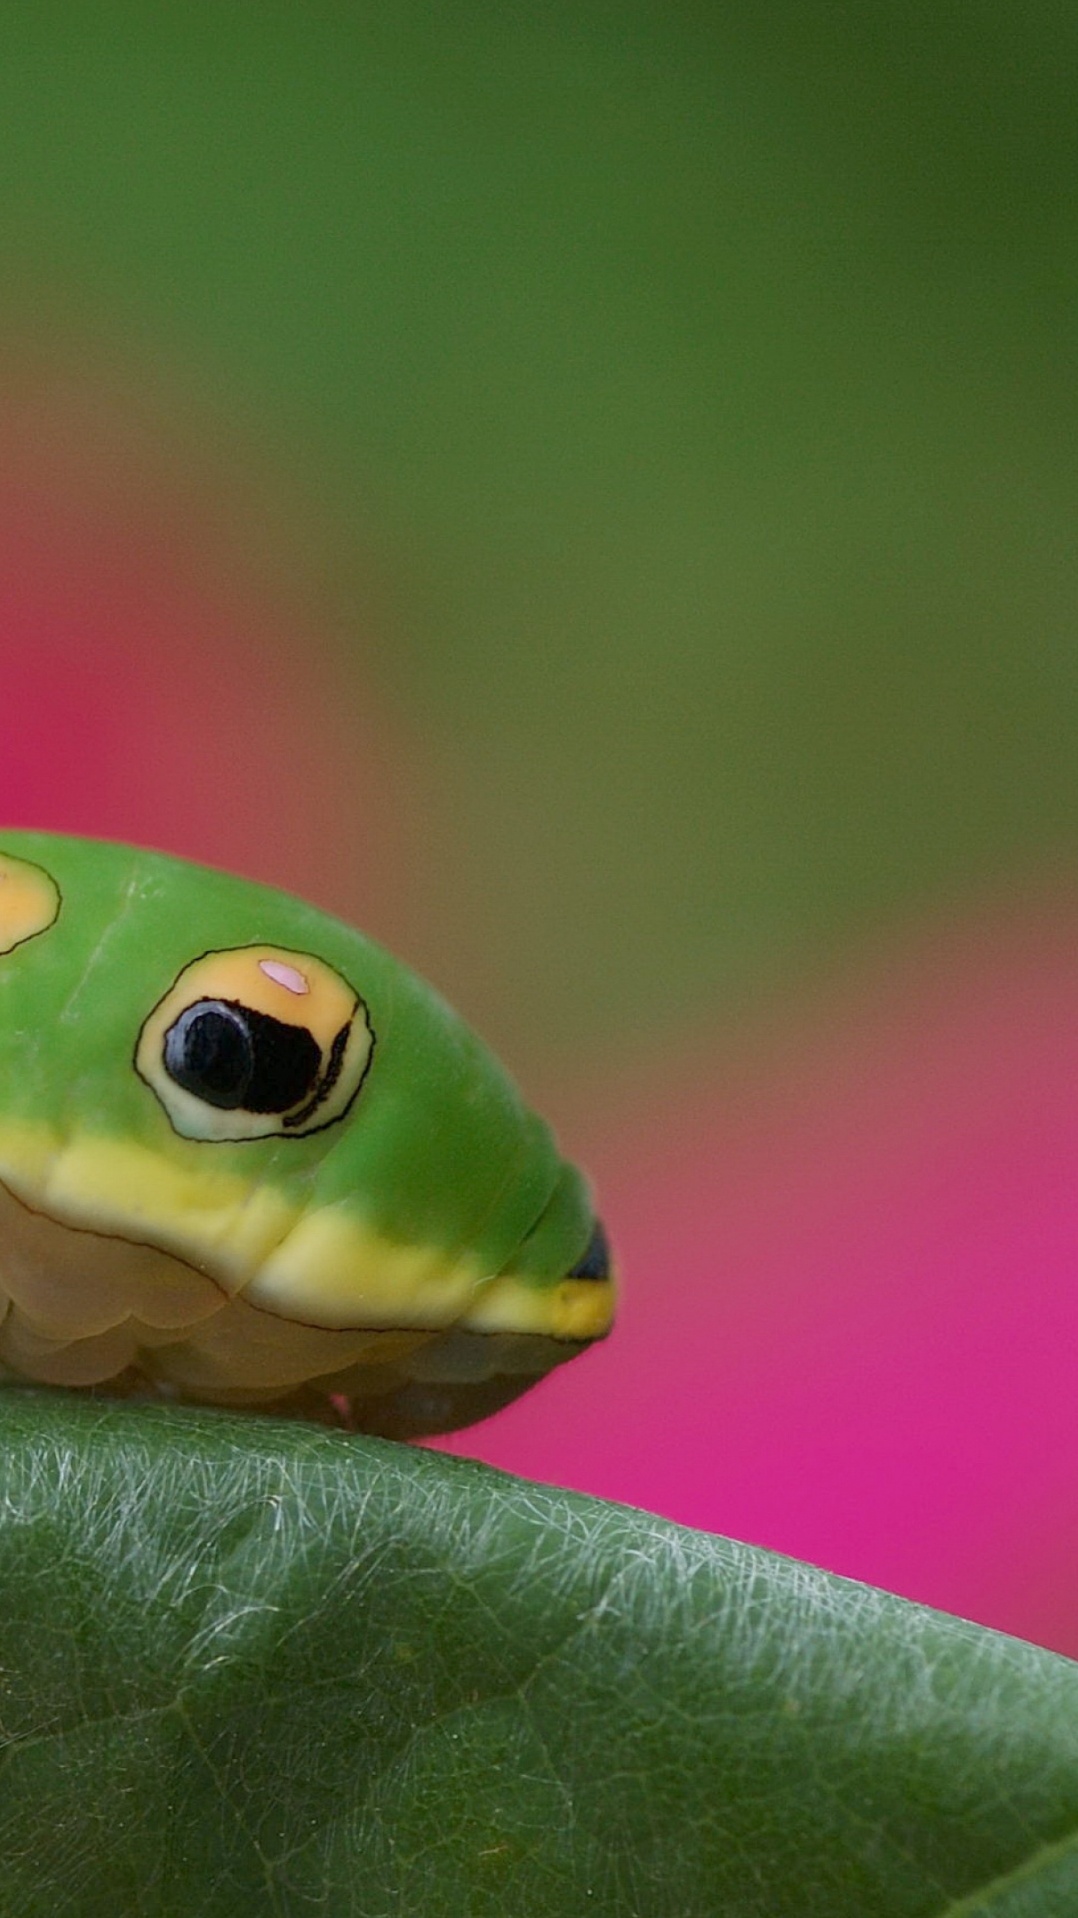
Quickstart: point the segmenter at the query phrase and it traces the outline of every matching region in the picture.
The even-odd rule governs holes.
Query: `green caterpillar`
[[[489,1415],[610,1329],[615,1288],[608,1248],[584,1181],[483,1044],[429,987],[372,941],[288,895],[155,853],[60,835],[14,831],[0,835],[0,1374],[23,1379],[349,1418],[359,1429],[400,1438],[450,1430]]]

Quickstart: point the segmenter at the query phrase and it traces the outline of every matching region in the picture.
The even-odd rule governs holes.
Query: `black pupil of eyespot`
[[[166,1071],[175,1083],[214,1108],[264,1114],[288,1112],[308,1095],[318,1076],[322,1052],[307,1028],[289,1025],[236,1002],[206,999],[187,1008],[165,1034],[164,1061]]]
[[[606,1280],[610,1274],[610,1253],[607,1239],[602,1224],[596,1221],[585,1252],[566,1276],[573,1278],[591,1280]]]

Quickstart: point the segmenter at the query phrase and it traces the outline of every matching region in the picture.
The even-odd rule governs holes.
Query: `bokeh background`
[[[289,886],[358,921],[425,971],[489,1038],[594,1174],[626,1274],[622,1322],[611,1341],[454,1447],[501,1465],[722,1530],[1078,1653],[1078,1014],[1075,299],[1077,14],[1039,0],[687,4],[689,0],[553,0],[546,7],[197,0],[173,7],[0,4],[0,819],[142,840]]]

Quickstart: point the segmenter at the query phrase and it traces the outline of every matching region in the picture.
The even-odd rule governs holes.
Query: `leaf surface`
[[[1032,1918],[1078,1911],[1078,1667],[1049,1653],[755,1549],[421,1450],[258,1418],[9,1390],[0,1395],[0,1912],[23,1915],[325,1913],[371,1918],[578,1918]]]

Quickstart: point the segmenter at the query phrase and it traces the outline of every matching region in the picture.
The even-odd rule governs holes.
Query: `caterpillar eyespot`
[[[27,861],[0,853],[0,956],[49,929],[58,917],[60,909],[60,895],[56,883],[44,869]]]
[[[585,1182],[490,1052],[439,996],[371,939],[288,895],[179,860],[106,842],[16,831],[0,834],[0,1376],[281,1411],[339,1422],[399,1438],[452,1429],[487,1416],[609,1331],[617,1286],[609,1248]]]
[[[303,1136],[338,1122],[352,1105],[370,1063],[374,1039],[365,1007],[357,992],[319,958],[259,944],[231,951],[206,953],[187,966],[152,1011],[141,1029],[135,1055],[136,1070],[158,1097],[176,1131],[186,1138],[214,1141]]]

